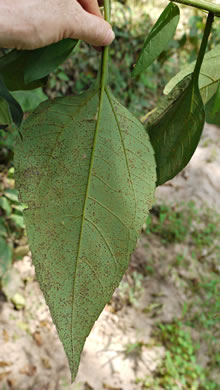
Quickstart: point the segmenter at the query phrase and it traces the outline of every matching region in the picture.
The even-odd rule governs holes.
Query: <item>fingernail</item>
[[[112,29],[109,29],[106,35],[106,40],[105,38],[106,45],[107,45],[111,44],[114,39],[115,39],[115,35]]]

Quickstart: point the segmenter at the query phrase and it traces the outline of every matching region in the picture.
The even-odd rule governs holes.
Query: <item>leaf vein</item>
[[[137,201],[135,192],[131,176],[130,168],[129,165],[127,155],[125,146],[124,141],[121,130],[120,124],[117,117],[116,112],[114,108],[113,104],[111,100],[111,97],[107,88],[105,89],[113,114],[120,136],[124,154],[125,159],[128,173],[132,190],[134,198],[135,206],[134,218],[133,219],[132,224],[133,226],[135,219],[136,221],[137,205]]]
[[[96,277],[96,278],[98,281],[102,289],[104,297],[105,295],[105,290],[103,285],[96,271],[90,263],[85,257],[84,257],[80,259],[84,262],[85,262],[94,274]]]
[[[99,176],[93,173],[93,175],[92,173],[93,177],[97,178],[99,180],[105,185],[110,188],[113,192],[117,192],[118,194],[119,190],[115,189],[110,185],[103,179]]]
[[[116,214],[106,206],[100,202],[96,199],[90,196],[89,195],[89,199],[93,201],[103,208],[111,214],[122,223],[125,228],[129,231],[130,231],[130,227],[129,229],[126,225],[118,215]]]
[[[144,160],[133,151],[127,148],[126,149],[127,151],[132,154],[136,156],[135,157],[141,161],[145,164],[147,162]]]
[[[101,230],[95,223],[86,217],[85,216],[85,220],[94,227],[99,234],[101,236],[105,243],[114,260],[116,268],[118,268],[118,265],[117,260],[114,253],[112,248],[111,247],[111,246],[108,241],[105,237],[104,233]]]

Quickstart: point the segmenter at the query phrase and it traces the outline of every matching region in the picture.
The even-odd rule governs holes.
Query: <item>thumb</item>
[[[71,37],[86,41],[88,43],[94,46],[106,46],[110,44],[115,39],[115,35],[110,24],[103,19],[97,16],[91,14],[83,10],[82,9],[82,14],[79,22],[77,28],[74,28],[75,31],[72,32]]]

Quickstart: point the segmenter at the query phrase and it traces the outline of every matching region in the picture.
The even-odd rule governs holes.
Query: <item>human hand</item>
[[[110,44],[114,38],[114,34],[110,25],[104,21],[100,12],[97,0],[13,0],[13,5],[11,0],[0,0],[0,47],[8,48],[27,49],[36,49],[59,41],[65,38],[72,38],[84,40],[89,43],[95,46],[104,46]]]

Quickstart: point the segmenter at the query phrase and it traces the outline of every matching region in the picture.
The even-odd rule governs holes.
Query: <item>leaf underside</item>
[[[197,83],[193,81],[192,74],[179,83],[170,94],[164,97],[163,102],[154,112],[149,118],[149,122],[147,128],[152,145],[155,151],[155,156],[157,164],[157,185],[161,185],[176,176],[189,162],[196,149],[200,139],[204,125],[205,117],[204,107]]]
[[[131,254],[135,247],[137,238],[152,202],[154,195],[156,176],[154,153],[143,125],[127,111],[113,96],[109,89],[105,88],[102,112],[100,112],[99,103],[100,89],[93,89],[79,97],[67,97],[45,102],[27,119],[22,129],[23,143],[18,139],[15,154],[16,181],[21,201],[28,205],[28,209],[24,211],[24,216],[37,277],[50,309],[52,317],[68,358],[73,380],[76,375],[83,346],[91,328],[118,285],[128,265]]]
[[[204,104],[206,104],[216,92],[217,90],[220,78],[220,45],[218,45],[213,49],[211,50],[205,55],[201,69],[199,79],[199,87],[202,98]],[[175,76],[169,81],[164,90],[164,93],[167,94],[186,76],[193,72],[195,65],[195,61],[185,67]]]

